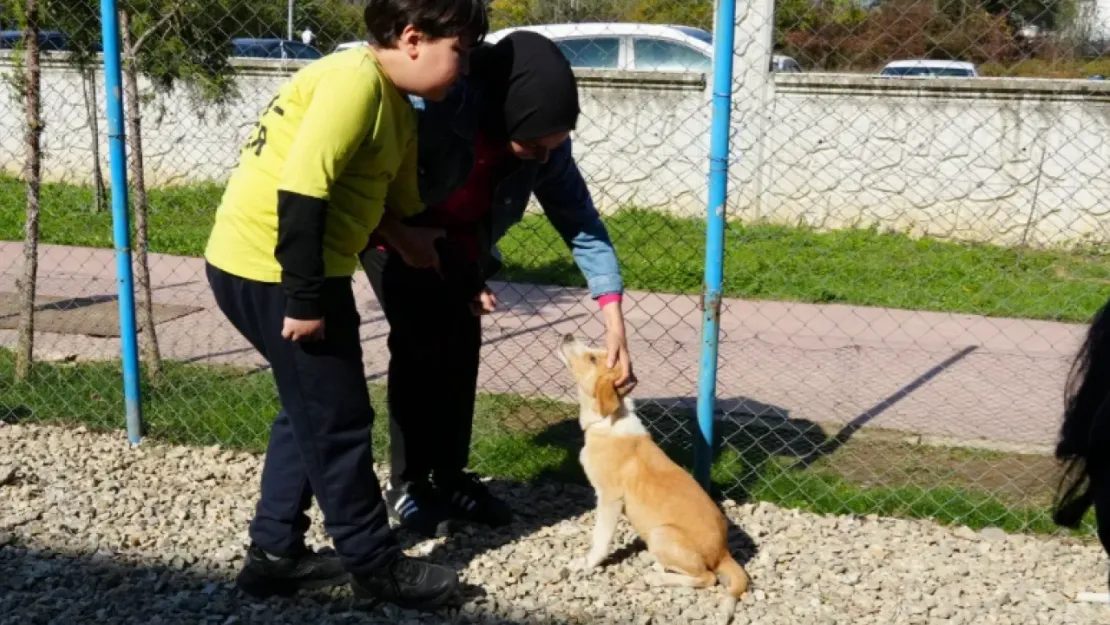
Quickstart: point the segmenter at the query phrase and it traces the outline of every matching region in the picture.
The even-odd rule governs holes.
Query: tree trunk
[[[99,147],[99,135],[96,92],[96,73],[92,70],[82,71],[83,93],[85,100],[87,119],[90,133],[93,168],[94,188],[95,197],[92,208],[95,213],[106,212],[108,204],[106,187],[102,171]]]
[[[139,95],[137,70],[133,50],[133,34],[130,29],[129,15],[127,11],[120,11],[120,27],[123,49],[123,75],[126,109],[126,131],[130,155],[129,159],[134,223],[134,239],[132,247],[135,253],[135,275],[138,288],[136,299],[140,338],[144,338],[141,349],[150,379],[156,383],[161,378],[163,369],[154,321],[149,268],[148,264],[147,201],[144,172],[141,131],[141,105]]]
[[[25,234],[23,250],[24,266],[23,276],[20,282],[20,317],[16,358],[15,379],[20,381],[26,380],[30,374],[33,360],[34,326],[34,314],[37,277],[41,159],[40,142],[42,129],[41,118],[41,85],[38,10],[38,0],[26,0],[24,39],[26,50],[26,71],[23,77],[26,117],[26,160],[24,172],[26,187],[26,213]]]

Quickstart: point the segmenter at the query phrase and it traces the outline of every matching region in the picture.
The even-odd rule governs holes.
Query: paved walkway
[[[1058,323],[834,305],[728,300],[723,311],[718,384],[721,407],[775,418],[887,428],[934,436],[1047,445],[1054,441],[1068,366],[1085,327]],[[552,352],[558,335],[571,331],[600,342],[604,329],[595,306],[582,289],[496,283],[503,310],[485,320],[481,388],[569,399],[568,379]],[[669,405],[695,402],[700,318],[696,297],[633,292],[625,296],[632,352],[641,383],[635,396]],[[156,302],[202,306],[204,310],[159,325],[159,339],[164,357],[195,362],[263,364],[221,316],[208,292],[201,259],[152,255],[151,270]],[[115,294],[114,257],[112,251],[44,245],[41,251],[39,293],[44,296],[82,297]],[[356,289],[364,320],[362,331],[368,378],[377,379],[385,375],[387,325],[363,275],[356,278]],[[38,357],[112,358],[118,356],[118,340],[46,333],[38,338]],[[14,291],[22,262],[20,243],[0,243],[0,291]],[[0,345],[14,344],[15,332],[0,330]]]

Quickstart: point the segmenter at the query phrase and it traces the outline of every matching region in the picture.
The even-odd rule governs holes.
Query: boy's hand
[[[295,342],[309,342],[324,339],[324,319],[308,320],[302,320],[285,317],[283,324],[282,335],[283,339]]]
[[[474,299],[470,305],[472,313],[476,316],[487,314],[494,312],[496,308],[497,300],[495,294],[486,286]]]

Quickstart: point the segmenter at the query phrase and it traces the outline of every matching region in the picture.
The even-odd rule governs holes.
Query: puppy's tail
[[[739,600],[749,588],[750,579],[744,568],[727,552],[714,571],[719,575],[724,575],[727,579],[726,589],[727,595],[720,607],[720,623],[728,623],[731,619],[733,613]]]

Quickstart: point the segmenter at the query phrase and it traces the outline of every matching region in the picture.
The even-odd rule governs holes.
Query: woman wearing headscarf
[[[426,211],[408,223],[412,240],[423,240],[426,251],[434,240],[434,253],[369,246],[361,259],[389,322],[388,400],[391,429],[391,478],[386,498],[395,520],[424,536],[435,535],[442,522],[452,520],[500,526],[512,521],[511,510],[467,471],[475,404],[481,341],[480,315],[494,311],[497,300],[485,282],[502,267],[495,243],[521,218],[533,194],[570,251],[604,317],[610,364],[623,372],[617,386],[626,394],[635,384],[627,344],[621,298],[623,286],[616,253],[573,156],[570,137],[580,114],[576,81],[569,64],[554,42],[536,33],[517,30],[494,45],[477,48],[471,54],[469,73],[443,102],[415,101],[419,118],[419,184]]]

